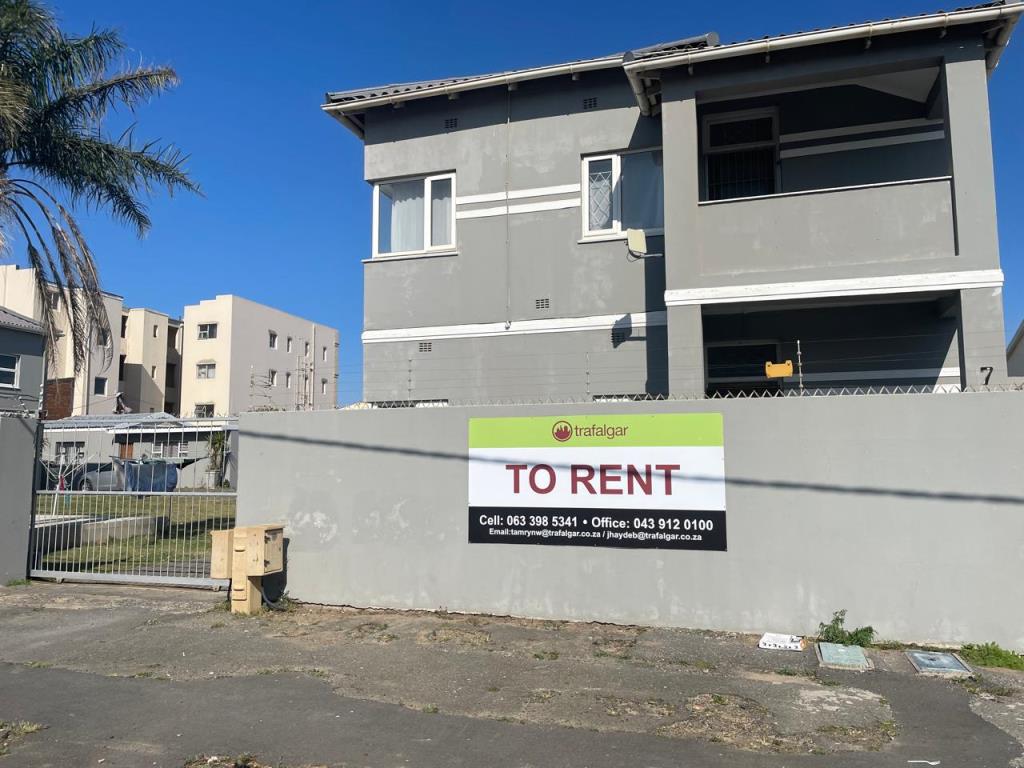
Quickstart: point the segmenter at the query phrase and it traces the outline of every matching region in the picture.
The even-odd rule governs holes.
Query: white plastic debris
[[[804,650],[804,637],[778,633],[767,632],[761,638],[757,646],[762,649],[779,650],[800,651]]]

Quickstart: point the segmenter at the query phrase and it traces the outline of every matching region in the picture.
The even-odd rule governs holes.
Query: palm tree
[[[131,227],[140,238],[151,226],[144,199],[157,189],[200,191],[182,167],[186,158],[176,147],[137,142],[131,129],[114,138],[103,132],[103,119],[112,108],[123,107],[133,112],[136,106],[177,84],[177,75],[168,67],[125,68],[121,62],[125,47],[116,31],[97,29],[82,37],[67,36],[59,28],[52,12],[34,0],[0,0],[0,248],[9,248],[19,233],[26,244],[29,266],[34,267],[48,349],[55,349],[57,313],[63,313],[70,329],[76,372],[87,357],[92,332],[102,336],[111,333],[103,305],[96,262],[71,211],[78,205],[104,210]],[[57,288],[56,307],[50,303],[50,283]]]

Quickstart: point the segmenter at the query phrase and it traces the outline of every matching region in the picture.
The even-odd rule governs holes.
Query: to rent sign
[[[469,421],[469,543],[550,544],[618,547],[726,550],[723,426],[721,413],[703,414],[677,414],[496,418],[474,418]]]

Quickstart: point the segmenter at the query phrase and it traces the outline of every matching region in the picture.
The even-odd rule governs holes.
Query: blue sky
[[[183,81],[179,88],[139,111],[137,136],[171,140],[190,154],[189,169],[204,188],[205,198],[156,196],[151,205],[154,228],[144,240],[99,215],[82,217],[107,289],[125,296],[126,304],[180,314],[182,306],[219,293],[236,293],[341,329],[340,401],[354,401],[360,395],[362,265],[370,247],[370,190],[362,180],[361,143],[318,109],[325,91],[408,80],[517,68],[599,55],[714,30],[726,41],[936,10],[934,2],[814,2],[648,3],[632,14],[635,5],[593,0],[585,4],[524,1],[514,6],[476,2],[284,2],[267,0],[163,3],[116,0],[65,2],[54,5],[67,31],[85,33],[93,24],[118,28],[132,50],[131,61],[174,65]],[[1024,77],[1024,28],[1015,37],[990,85],[1002,263],[1006,273],[1005,308],[1008,333],[1024,317],[1024,267],[1019,263],[1024,229],[1024,104],[1018,88]]]

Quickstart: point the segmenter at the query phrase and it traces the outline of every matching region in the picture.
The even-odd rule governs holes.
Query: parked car
[[[129,460],[114,458],[111,463],[102,465],[83,474],[75,487],[79,490],[90,491],[145,491],[158,492],[175,490],[178,480],[178,470],[174,463],[159,459]]]

